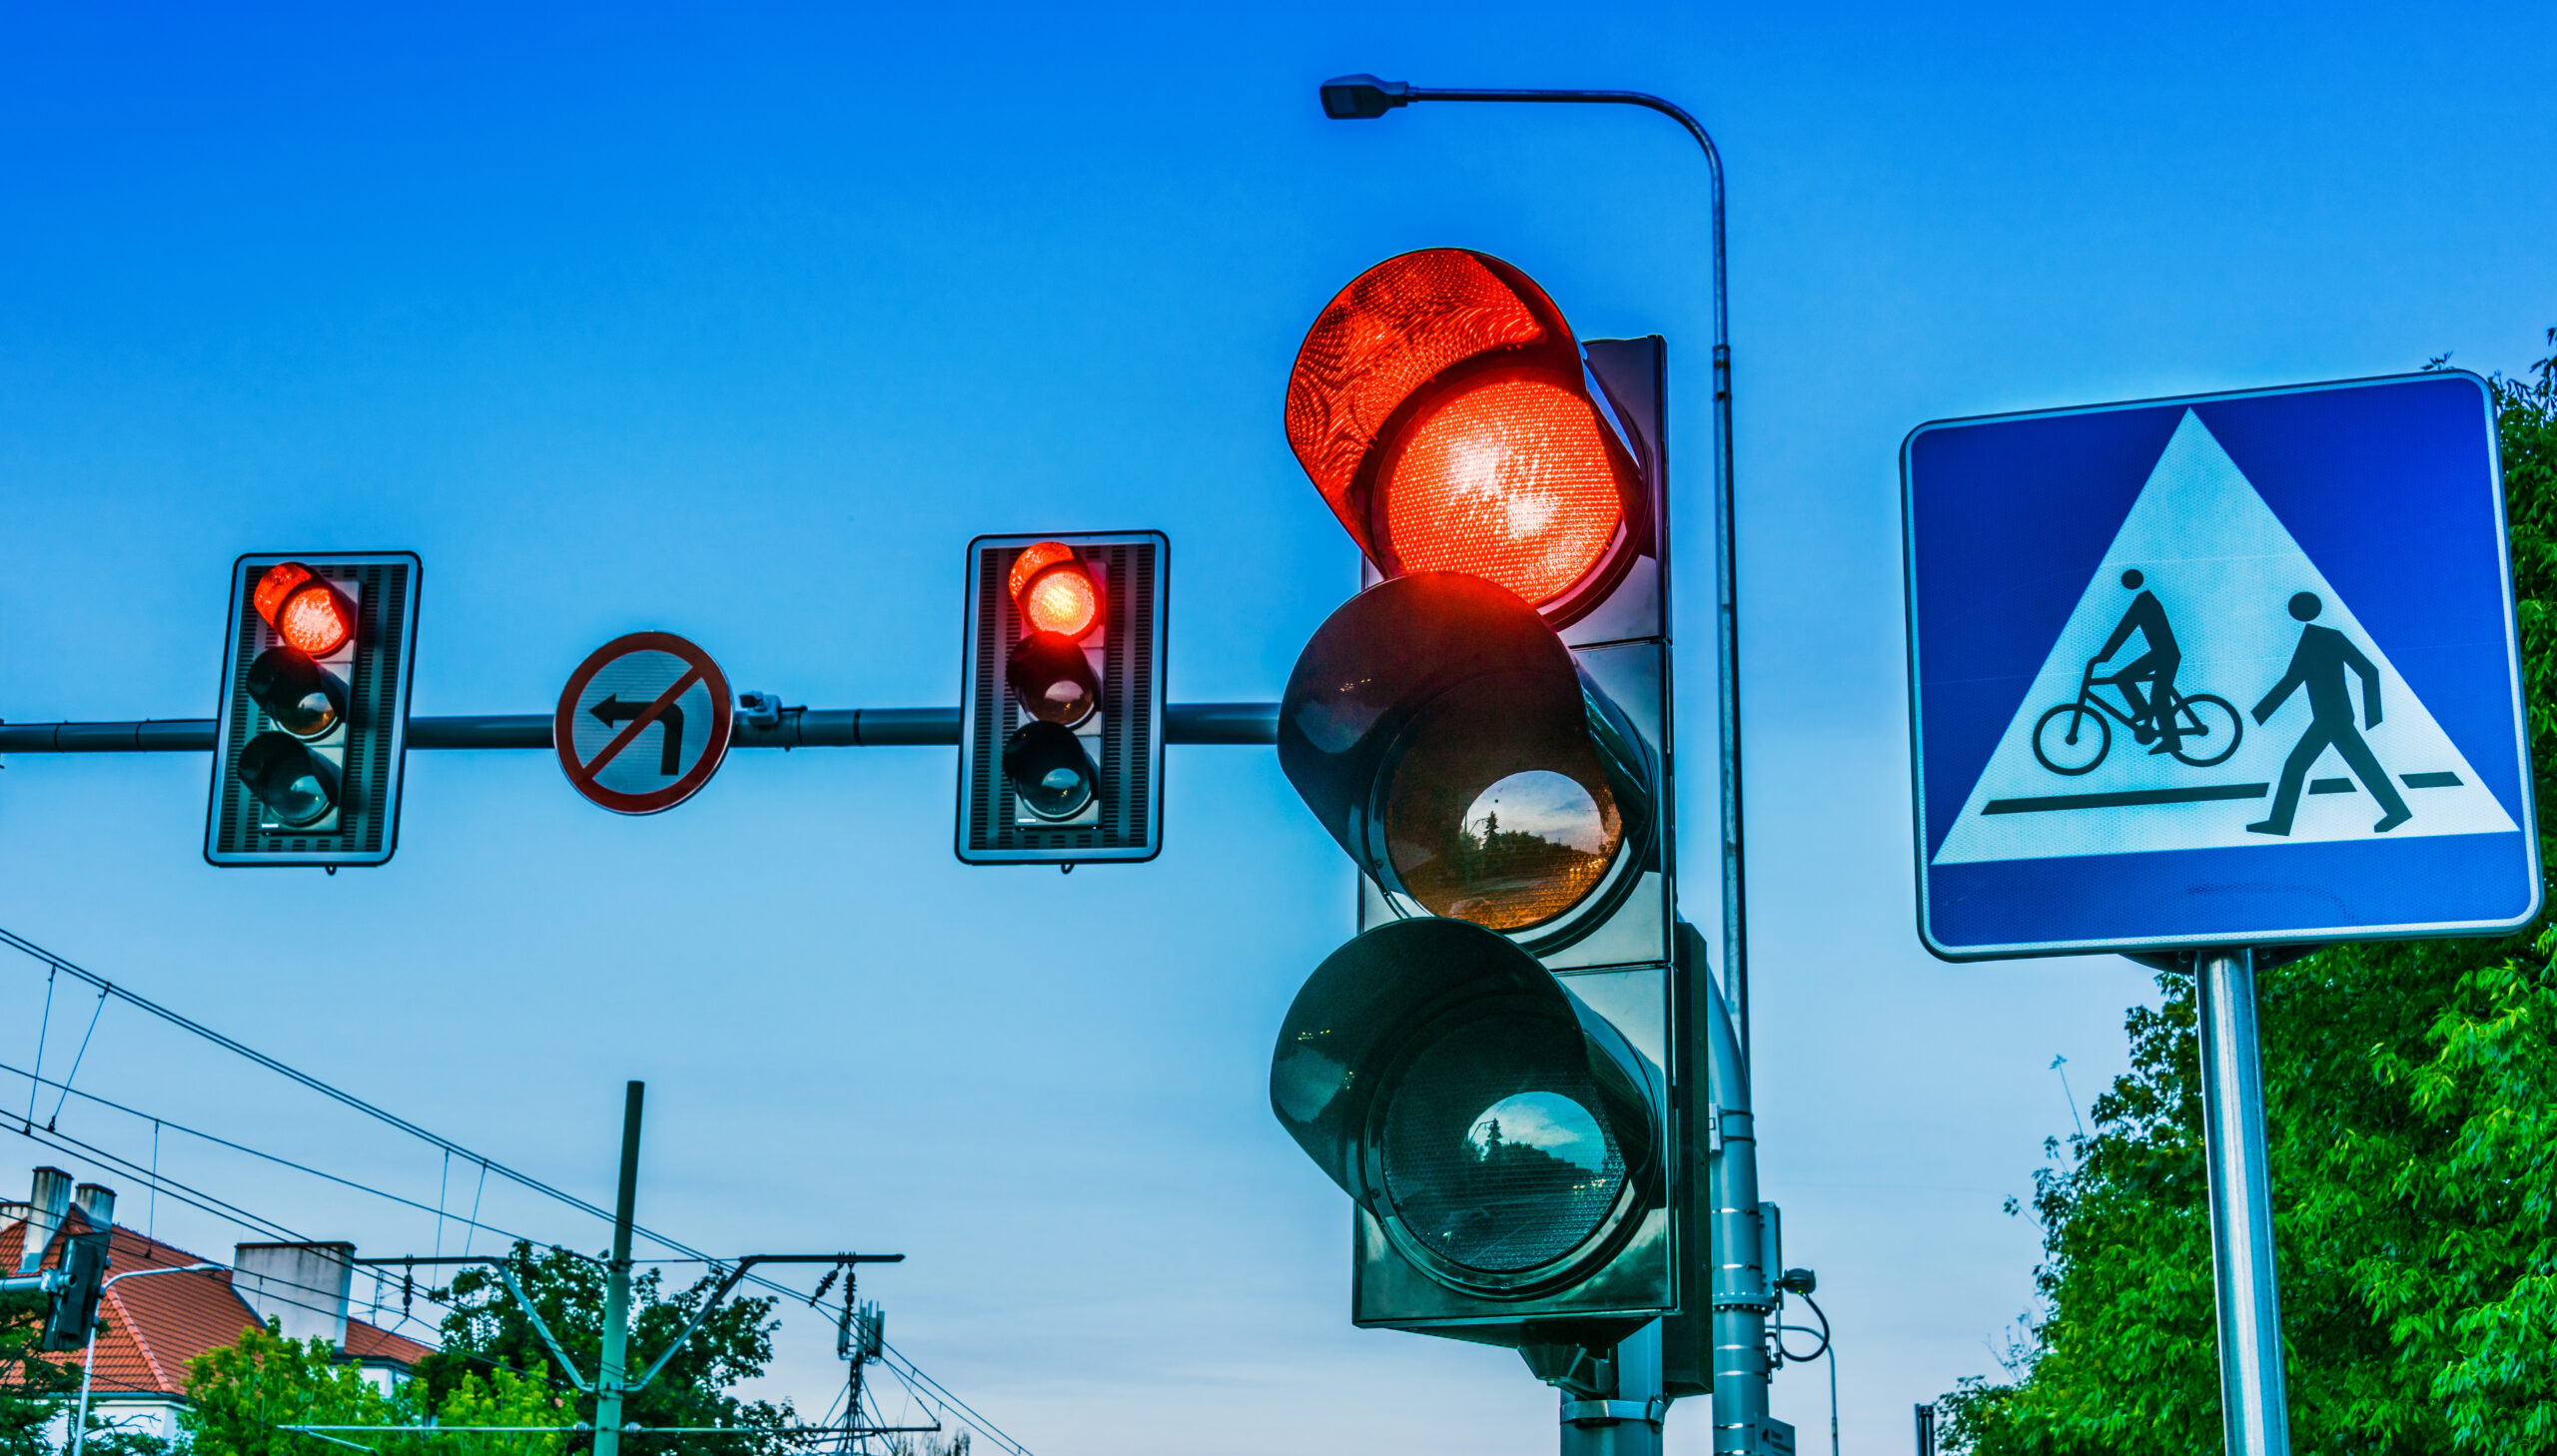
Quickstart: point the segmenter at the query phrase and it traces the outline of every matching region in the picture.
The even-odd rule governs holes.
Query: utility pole
[[[597,1378],[594,1456],[617,1456],[622,1427],[635,1191],[644,1084],[633,1080],[627,1086],[611,1260],[609,1266],[600,1366]]]

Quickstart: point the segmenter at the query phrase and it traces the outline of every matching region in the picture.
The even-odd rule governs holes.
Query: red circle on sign
[[[704,787],[723,761],[733,726],[733,699],[725,677],[703,648],[671,633],[647,631],[624,635],[596,650],[571,675],[555,709],[552,727],[554,747],[564,774],[580,794],[601,807],[623,814],[645,815],[674,807]],[[662,735],[679,735],[679,728],[663,721],[666,711],[696,684],[706,687],[711,703],[711,725],[699,756],[661,787],[637,794],[614,789],[597,782],[602,771],[652,728]],[[650,702],[618,705],[617,697],[608,696],[603,707],[627,706],[614,738],[590,760],[580,763],[576,746],[577,716],[598,706],[580,702],[599,673],[619,660],[642,652],[660,653],[679,659],[687,670],[657,692]]]

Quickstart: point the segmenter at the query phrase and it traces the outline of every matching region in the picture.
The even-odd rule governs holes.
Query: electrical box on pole
[[[1169,549],[1162,532],[1131,532],[979,537],[969,545],[960,732],[957,858],[971,864],[1062,864],[1150,860],[1160,853]]]
[[[1485,254],[1438,248],[1390,259],[1357,278],[1321,312],[1300,350],[1287,391],[1286,428],[1300,463],[1366,557],[1368,586],[1325,620],[1297,661],[1281,703],[1277,739],[1282,771],[1359,871],[1359,936],[1316,967],[1284,1021],[1272,1063],[1273,1111],[1301,1148],[1354,1200],[1352,1321],[1520,1348],[1538,1374],[1570,1391],[1609,1393],[1619,1341],[1698,1303],[1709,1284],[1694,1191],[1700,1160],[1693,986],[1701,956],[1676,953],[1662,341],[1577,341],[1559,311],[1526,274]],[[1690,1394],[1709,1380],[1701,1349],[1662,1352],[1661,1388]]]
[[[391,859],[396,847],[421,566],[413,552],[249,554],[235,562],[228,606],[221,696],[217,718],[205,857],[213,865],[379,865]]]

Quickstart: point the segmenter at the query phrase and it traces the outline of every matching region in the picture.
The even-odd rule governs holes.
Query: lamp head
[[[1378,118],[1388,110],[1410,104],[1410,87],[1405,82],[1387,81],[1363,73],[1333,78],[1320,86],[1321,103],[1327,118],[1338,120]]]

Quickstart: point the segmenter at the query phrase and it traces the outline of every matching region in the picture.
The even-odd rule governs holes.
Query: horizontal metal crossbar
[[[751,748],[957,746],[960,714],[957,708],[829,709],[786,708],[771,723],[759,726],[740,713],[735,722],[730,746]],[[120,722],[0,723],[0,753],[211,752],[215,737],[213,719],[168,719]],[[412,749],[548,749],[552,747],[552,716],[545,714],[411,716],[405,744]],[[1275,744],[1278,704],[1265,702],[1166,704],[1165,740],[1174,744]]]

